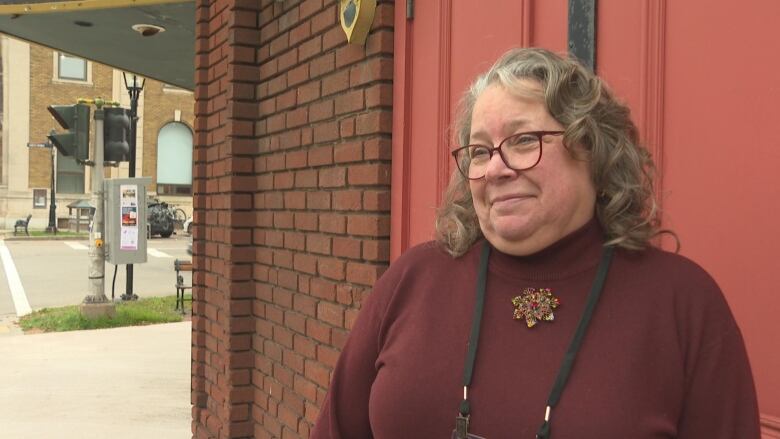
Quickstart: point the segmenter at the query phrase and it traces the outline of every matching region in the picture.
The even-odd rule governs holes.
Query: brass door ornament
[[[347,37],[347,42],[361,45],[364,44],[373,21],[376,7],[376,0],[340,0],[339,9],[339,17],[341,26]]]

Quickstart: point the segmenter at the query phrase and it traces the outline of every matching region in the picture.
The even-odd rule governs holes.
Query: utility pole
[[[104,225],[104,196],[103,192],[104,168],[104,113],[103,106],[113,104],[99,99],[85,102],[95,104],[95,141],[91,142],[92,174],[91,172],[92,194],[91,201],[94,208],[94,213],[90,230],[89,249],[88,253],[90,261],[89,272],[88,293],[80,307],[82,315],[92,318],[106,315],[115,316],[115,305],[105,296],[105,278]]]
[[[140,94],[144,87],[145,83],[144,78],[139,86],[137,82],[137,76],[133,74],[132,85],[128,85],[127,76],[123,71],[123,77],[130,99],[131,106],[130,108],[131,124],[130,151],[128,177],[131,178],[135,177],[136,159],[137,123],[138,119],[137,115],[138,101]],[[133,291],[133,264],[126,264],[126,292],[121,297],[122,300],[137,300],[138,296]],[[144,229],[141,233],[147,233]]]

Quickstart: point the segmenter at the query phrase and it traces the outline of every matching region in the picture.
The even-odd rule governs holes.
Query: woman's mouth
[[[499,210],[511,209],[530,200],[535,197],[528,195],[511,195],[513,196],[507,196],[498,197],[491,202],[492,208]]]

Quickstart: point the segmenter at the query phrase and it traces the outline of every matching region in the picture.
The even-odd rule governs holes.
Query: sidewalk
[[[18,325],[18,318],[12,314],[7,315],[0,315],[0,341],[4,336],[11,335],[23,335],[23,331],[21,329]]]
[[[0,424],[3,438],[26,439],[50,437],[88,439],[109,438],[182,439],[191,437],[190,380],[191,322],[97,330],[0,337]]]

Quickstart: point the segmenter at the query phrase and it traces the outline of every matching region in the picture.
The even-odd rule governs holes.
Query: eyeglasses
[[[499,155],[507,167],[516,171],[528,170],[536,166],[541,161],[543,137],[550,135],[563,135],[565,131],[533,131],[515,134],[506,138],[496,147],[492,147],[481,145],[468,145],[456,149],[451,153],[455,159],[459,170],[466,179],[475,180],[483,178],[486,174],[488,165],[494,153],[498,151]]]

